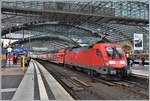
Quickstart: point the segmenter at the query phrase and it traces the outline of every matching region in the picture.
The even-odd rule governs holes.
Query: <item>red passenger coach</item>
[[[44,54],[38,54],[38,56],[37,57],[42,60],[47,60],[48,58],[48,54],[46,53],[42,53]]]
[[[65,49],[61,49],[63,50],[59,50],[48,54],[48,58],[50,62],[51,61],[57,63],[64,63],[64,53]]]
[[[64,55],[65,49],[61,49],[63,50],[58,50],[58,52],[56,54],[56,59],[57,63],[64,63]]]

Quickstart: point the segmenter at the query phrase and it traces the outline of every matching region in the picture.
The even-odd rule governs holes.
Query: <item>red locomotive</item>
[[[45,54],[41,54],[37,56],[37,58],[42,59],[46,59],[52,62],[59,63],[63,64],[68,67],[73,67],[77,68],[81,70],[88,71],[88,73],[92,74],[93,75],[99,74],[106,75],[111,75],[124,76],[128,76],[126,75],[130,74],[130,70],[128,68],[126,59],[125,54],[121,47],[119,45],[110,43],[97,43],[91,46],[69,48],[56,51],[51,53]]]

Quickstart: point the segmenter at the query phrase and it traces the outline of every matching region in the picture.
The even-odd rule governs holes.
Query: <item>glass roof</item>
[[[94,32],[98,31],[101,33],[106,33],[108,34],[107,38],[113,42],[127,40],[132,42],[133,40],[133,34],[136,33],[143,33],[144,35],[144,40],[147,41],[149,32],[147,29],[141,26],[135,26],[119,24],[107,23],[108,20],[114,20],[112,19],[108,19],[104,17],[123,17],[126,19],[139,19],[148,20],[149,18],[149,7],[148,0],[49,0],[43,1],[39,0],[35,1],[26,0],[25,2],[23,1],[17,1],[3,0],[2,4],[2,8],[6,7],[14,9],[14,7],[20,9],[24,9],[24,8],[29,10],[47,10],[71,12],[70,15],[75,13],[81,13],[89,15],[87,16],[79,17],[79,14],[76,18],[75,15],[71,16],[68,17],[69,13],[66,17],[65,13],[61,16],[52,14],[51,16],[46,15],[46,17],[40,16],[39,16],[32,14],[29,15],[21,13],[23,15],[16,15],[13,13],[4,12],[2,15],[2,30],[9,29],[10,29],[17,26],[20,27],[34,23],[34,24],[39,23],[43,21],[47,22],[51,20],[53,21],[57,21],[59,22],[59,20],[63,22],[66,21],[62,19],[70,19],[75,21],[71,23],[75,25],[73,26],[78,26],[83,27],[90,30]],[[75,27],[68,27],[57,25],[59,26],[55,26],[47,25],[49,26],[33,27],[33,26],[30,28],[21,30],[22,31],[14,32],[12,36],[17,38],[19,38],[14,35],[18,34],[20,39],[22,37],[27,38],[29,37],[28,33],[30,33],[30,36],[33,37],[37,36],[40,37],[43,35],[47,35],[51,34],[52,35],[54,34],[60,36],[62,35],[82,44],[86,44],[90,41],[96,42],[95,41],[99,40],[99,38],[95,38],[91,39],[90,33],[87,31],[79,29]],[[101,18],[91,17],[90,16],[91,14],[105,16]],[[25,36],[21,35],[23,30],[24,30]],[[81,23],[74,23],[79,20],[79,22],[84,21]],[[11,37],[8,35],[6,35],[2,37]],[[64,3],[56,2],[58,1],[62,1]],[[103,22],[101,23],[102,22],[97,23],[99,20]],[[131,21],[127,21],[128,24]],[[148,45],[147,45],[143,47],[148,47]],[[54,19],[49,19],[51,18],[56,18]],[[58,17],[58,19],[56,20],[55,19]],[[48,2],[51,1],[53,2]],[[140,3],[143,2],[145,3]]]
[[[27,2],[29,1],[23,2],[25,1],[15,1],[17,2],[11,1],[13,2],[7,1],[3,1],[2,3],[2,7],[10,7],[24,9],[31,9],[51,11],[53,10],[58,11],[74,12],[79,13],[89,14],[104,15],[109,16],[126,17],[135,18],[148,19],[148,12],[149,6],[145,0],[145,2],[142,0],[114,0],[96,0],[91,1],[83,0],[84,1],[78,0],[79,1],[75,0],[71,1],[66,0],[66,1],[59,2],[56,0],[51,0],[46,2],[42,1],[33,1]],[[143,2],[145,3],[142,3]]]

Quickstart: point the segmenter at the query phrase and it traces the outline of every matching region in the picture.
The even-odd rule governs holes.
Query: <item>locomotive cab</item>
[[[94,44],[96,45],[92,48],[100,49],[98,50],[102,53],[98,53],[103,56],[100,57],[104,59],[100,59],[103,60],[103,65],[99,67],[96,71],[101,74],[117,75],[123,77],[121,76],[126,76],[130,74],[131,72],[131,71],[127,65],[127,62],[125,54],[120,46],[115,44],[108,43],[104,43],[100,44]],[[96,53],[97,55],[97,50]]]

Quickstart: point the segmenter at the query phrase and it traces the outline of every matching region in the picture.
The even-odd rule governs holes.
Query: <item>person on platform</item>
[[[27,64],[29,67],[29,65],[31,58],[32,57],[28,57],[27,60]]]
[[[141,59],[141,63],[144,67],[145,59],[143,56]]]
[[[134,64],[134,58],[132,58],[134,57],[130,58],[130,66],[132,67]]]
[[[24,67],[25,66],[26,68],[27,64],[27,57],[26,53],[24,53],[21,58],[21,67]]]
[[[13,56],[13,64],[17,64],[18,58],[16,54]]]
[[[13,64],[15,64],[15,53],[13,56]]]
[[[130,59],[129,54],[126,54],[127,61],[127,65],[130,66]]]
[[[23,56],[21,56],[21,67],[23,67]]]
[[[28,65],[27,58],[27,54],[25,54],[25,67],[29,66]]]

